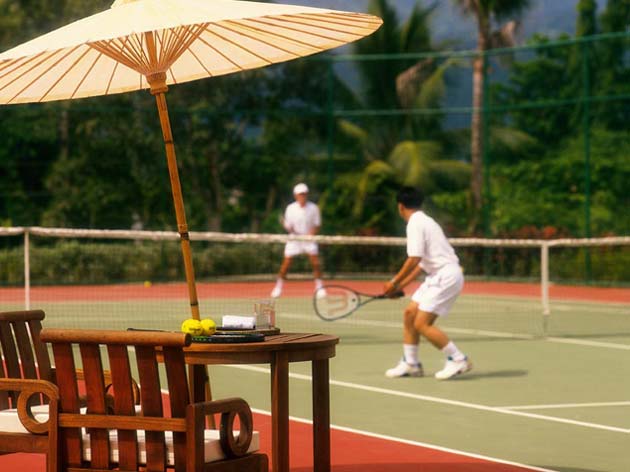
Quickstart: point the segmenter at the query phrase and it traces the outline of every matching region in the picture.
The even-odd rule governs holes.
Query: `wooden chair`
[[[173,469],[177,472],[243,472],[248,471],[265,472],[269,469],[267,455],[252,452],[258,437],[252,430],[251,410],[244,400],[236,398],[191,404],[183,348],[190,344],[190,336],[182,333],[126,331],[76,330],[43,329],[40,338],[52,345],[60,400],[58,418],[60,451],[59,456],[60,470],[84,471],[107,470],[116,467],[125,471]],[[85,377],[87,412],[81,412],[76,369],[80,357]],[[103,366],[105,362],[110,366],[113,390],[113,404],[107,407]],[[140,386],[140,406],[135,408],[133,398],[132,366],[135,362]],[[220,430],[205,430],[205,415],[220,414]],[[238,434],[234,435],[234,423],[237,416],[241,425]],[[160,364],[164,367],[166,382],[162,382]],[[162,395],[162,384],[167,388],[168,398]]]
[[[55,472],[57,465],[57,410],[58,394],[57,387],[51,382],[53,375],[47,349],[40,340],[41,322],[45,316],[42,310],[0,312],[0,454],[20,452],[47,454],[47,472]]]

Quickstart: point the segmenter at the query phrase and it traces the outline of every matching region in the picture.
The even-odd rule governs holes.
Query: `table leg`
[[[312,363],[312,391],[313,413],[313,443],[314,465],[314,472],[330,472],[331,468],[330,429],[330,411],[329,388],[329,362],[327,358],[322,360],[314,360]]]
[[[285,352],[274,352],[271,363],[271,408],[272,430],[272,470],[275,472],[289,472],[289,398],[288,393],[289,385],[289,371],[288,354]]]

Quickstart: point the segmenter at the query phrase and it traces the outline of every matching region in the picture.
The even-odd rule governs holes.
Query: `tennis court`
[[[527,294],[535,293],[535,287],[524,284],[485,284],[471,281],[443,326],[471,358],[475,366],[472,372],[448,382],[438,382],[431,376],[443,363],[442,354],[426,344],[420,350],[427,377],[389,380],[382,373],[397,362],[401,354],[399,314],[407,300],[376,301],[363,307],[347,319],[326,323],[313,314],[310,281],[289,281],[284,296],[277,301],[277,323],[283,332],[318,332],[335,334],[342,338],[331,364],[331,422],[336,429],[333,433],[333,470],[354,470],[360,459],[339,462],[339,457],[366,449],[375,437],[387,441],[391,455],[380,470],[495,470],[489,468],[471,469],[449,462],[438,467],[432,455],[419,446],[430,446],[542,469],[561,471],[629,471],[630,459],[626,449],[630,432],[630,297],[629,289],[577,289],[569,287],[551,287],[551,311],[545,336],[539,300]],[[45,325],[119,329],[140,326],[175,330],[186,316],[186,298],[183,283],[147,286],[140,285],[93,287],[32,288],[32,306],[47,311]],[[219,366],[210,368],[215,397],[242,395],[255,410],[270,411],[268,368],[255,366]],[[203,316],[219,317],[224,314],[251,313],[253,300],[269,295],[272,283],[199,284]],[[291,416],[298,420],[310,420],[310,364],[291,364]],[[3,289],[0,304],[2,310],[21,308],[20,289]],[[401,444],[418,448],[401,462],[397,462],[396,453]],[[356,433],[367,442],[359,447],[349,439],[335,436],[344,433]],[[378,287],[378,282],[353,282],[369,292]],[[302,470],[299,460],[292,458],[292,464]]]

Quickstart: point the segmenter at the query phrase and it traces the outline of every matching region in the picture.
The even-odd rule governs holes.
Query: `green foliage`
[[[340,61],[321,56],[243,73],[173,86],[167,95],[189,225],[194,230],[282,232],[278,217],[291,198],[291,187],[300,179],[308,182],[323,213],[323,233],[372,234],[402,234],[403,228],[394,204],[394,195],[400,184],[420,185],[428,192],[427,210],[445,226],[449,235],[465,235],[477,210],[467,189],[471,181],[470,129],[451,129],[439,107],[451,102],[449,80],[462,72],[456,67],[469,60],[440,58],[409,59],[408,55],[396,60]],[[627,36],[547,48],[553,39],[536,34],[529,43],[541,48],[516,53],[507,70],[491,55],[489,73],[492,80],[490,103],[500,110],[489,114],[489,153],[493,234],[530,236],[552,225],[556,235],[584,235],[585,177],[585,129],[591,130],[591,218],[593,234],[628,234],[629,228],[622,211],[630,206],[627,195],[630,109],[627,105],[630,83]],[[144,91],[123,95],[57,103],[1,107],[0,112],[0,222],[4,225],[39,225],[112,228],[174,229],[175,221],[163,143],[153,97]],[[4,50],[41,33],[109,7],[111,1],[49,0],[0,0],[0,48]],[[433,9],[417,2],[407,18],[399,18],[393,1],[371,0],[369,10],[386,20],[381,30],[351,46],[360,54],[404,54],[434,50],[429,19]],[[626,31],[630,15],[628,0],[608,0],[598,18],[594,0],[579,1],[577,35]],[[455,2],[490,31],[525,10],[531,1],[463,0]],[[584,94],[593,94],[586,121]],[[436,113],[418,114],[414,108],[429,108]]]
[[[510,236],[520,228],[534,223],[539,229],[547,226],[556,227],[561,234],[583,235],[585,231],[584,224],[584,202],[585,168],[582,136],[568,140],[563,146],[548,152],[535,162],[525,160],[514,164],[497,166],[493,173],[493,192],[495,196],[492,219],[495,233]],[[624,150],[630,149],[630,133],[594,129],[591,140],[591,164],[590,183],[592,196],[591,211],[592,234],[629,234],[630,224],[627,218],[620,218],[630,207],[630,199],[626,190],[630,175],[630,163]]]

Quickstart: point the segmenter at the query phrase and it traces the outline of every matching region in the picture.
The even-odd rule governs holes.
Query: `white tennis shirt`
[[[292,233],[300,235],[308,235],[313,228],[321,226],[321,215],[318,207],[314,202],[307,201],[303,208],[297,201],[288,205],[285,211],[284,219],[285,219],[285,228],[292,228]]]
[[[407,248],[407,255],[410,257],[421,257],[420,266],[427,274],[433,274],[446,265],[455,264],[459,264],[459,260],[453,248],[448,241],[442,229],[436,221],[421,211],[417,211],[411,215],[406,226]]]

